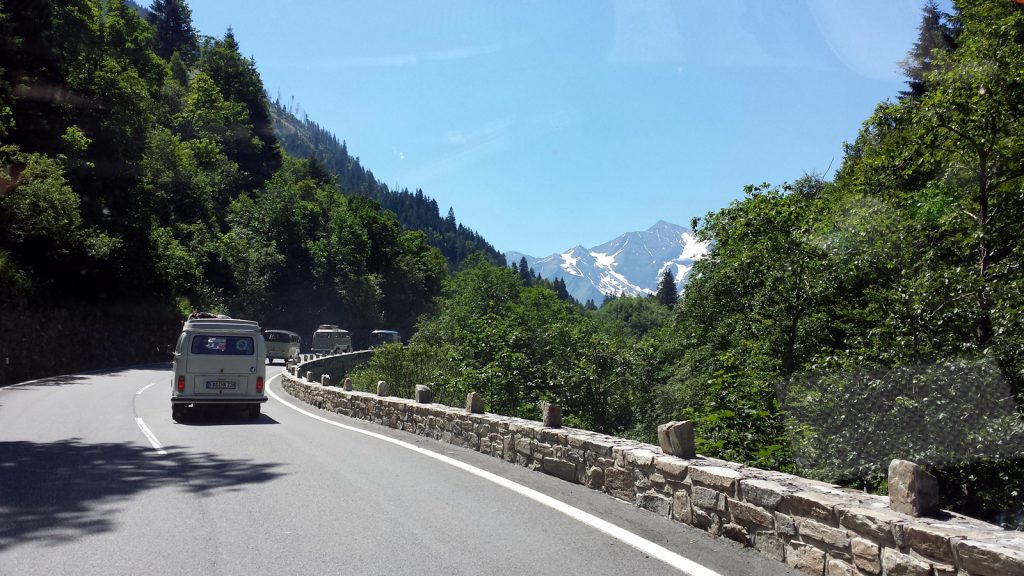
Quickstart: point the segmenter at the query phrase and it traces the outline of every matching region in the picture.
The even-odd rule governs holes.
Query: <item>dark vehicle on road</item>
[[[401,343],[401,336],[399,332],[392,330],[374,330],[370,335],[369,348],[374,348],[389,343]]]

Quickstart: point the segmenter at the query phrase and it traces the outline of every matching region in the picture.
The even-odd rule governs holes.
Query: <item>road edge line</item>
[[[138,390],[133,397],[132,408],[136,423],[139,428],[155,450],[160,455],[166,455],[167,453],[163,448],[160,442],[144,422],[142,418],[137,415],[137,411],[135,405],[135,399],[146,390],[159,382],[152,382]]]
[[[268,385],[266,393],[277,401],[297,412],[333,426],[381,440],[413,451],[457,468],[510,490],[574,519],[622,542],[690,576],[723,576],[708,568],[614,524],[526,486],[442,454],[437,453],[419,446],[381,434],[340,423],[310,412],[279,397]],[[281,378],[281,373],[268,379]]]

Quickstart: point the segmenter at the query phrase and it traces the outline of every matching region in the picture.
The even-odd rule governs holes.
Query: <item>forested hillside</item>
[[[181,0],[155,0],[145,21],[136,8],[121,0],[36,1],[0,4],[0,296],[7,327],[24,322],[19,341],[46,341],[48,334],[118,310],[135,310],[137,322],[156,326],[147,358],[166,359],[164,339],[172,342],[181,317],[194,309],[214,310],[309,334],[319,322],[337,323],[356,331],[385,327],[409,331],[420,313],[429,309],[446,273],[446,261],[421,232],[403,230],[394,215],[369,197],[340,195],[337,178],[320,164],[284,156],[274,130],[270,107],[254,61],[243,57],[230,29],[219,38],[201,37],[192,29],[189,6]],[[53,369],[68,369],[103,360],[77,358],[71,346],[55,356]],[[15,379],[29,359],[25,344],[11,343]],[[57,321],[39,321],[52,309],[63,310]]]
[[[834,181],[807,174],[788,184],[749,186],[744,198],[699,220],[698,239],[712,243],[709,255],[697,263],[672,313],[652,298],[619,298],[588,314],[557,300],[551,292],[524,285],[513,272],[478,266],[462,271],[449,282],[436,313],[424,319],[411,348],[375,357],[369,373],[400,382],[407,374],[431,380],[456,399],[470,388],[480,391],[491,410],[536,418],[537,401],[557,401],[572,424],[653,440],[657,424],[682,419],[695,421],[699,453],[882,492],[890,459],[911,459],[929,467],[941,479],[943,506],[1018,528],[1024,525],[1024,234],[1024,6],[1005,0],[957,0],[953,14],[943,14],[934,3],[925,7],[919,41],[906,60],[907,91],[879,104],[847,151]]]
[[[286,153],[297,158],[314,159],[323,164],[330,173],[336,176],[342,193],[346,195],[360,195],[376,200],[383,208],[396,214],[403,229],[424,231],[431,246],[439,248],[454,271],[468,255],[478,252],[485,254],[489,261],[495,264],[504,264],[504,257],[479,234],[457,222],[451,207],[445,217],[441,216],[437,202],[418,189],[414,194],[405,189],[393,191],[375,178],[372,172],[362,167],[358,158],[351,157],[345,143],[304,115],[300,121],[279,99],[270,104],[275,128]]]

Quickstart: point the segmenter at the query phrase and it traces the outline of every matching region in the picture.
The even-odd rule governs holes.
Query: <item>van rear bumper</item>
[[[219,397],[197,396],[171,396],[171,404],[251,404],[264,403],[268,401],[268,397]]]

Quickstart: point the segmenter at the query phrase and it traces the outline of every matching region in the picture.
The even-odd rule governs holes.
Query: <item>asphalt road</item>
[[[312,574],[450,575],[505,574],[554,575],[771,575],[796,573],[728,540],[719,539],[587,489],[460,448],[316,410],[285,395],[277,378],[270,379],[271,398],[256,421],[231,413],[206,414],[180,425],[170,418],[170,364],[46,379],[0,389],[0,575],[215,575]],[[268,366],[268,378],[281,370]],[[595,529],[594,521],[612,526]]]

